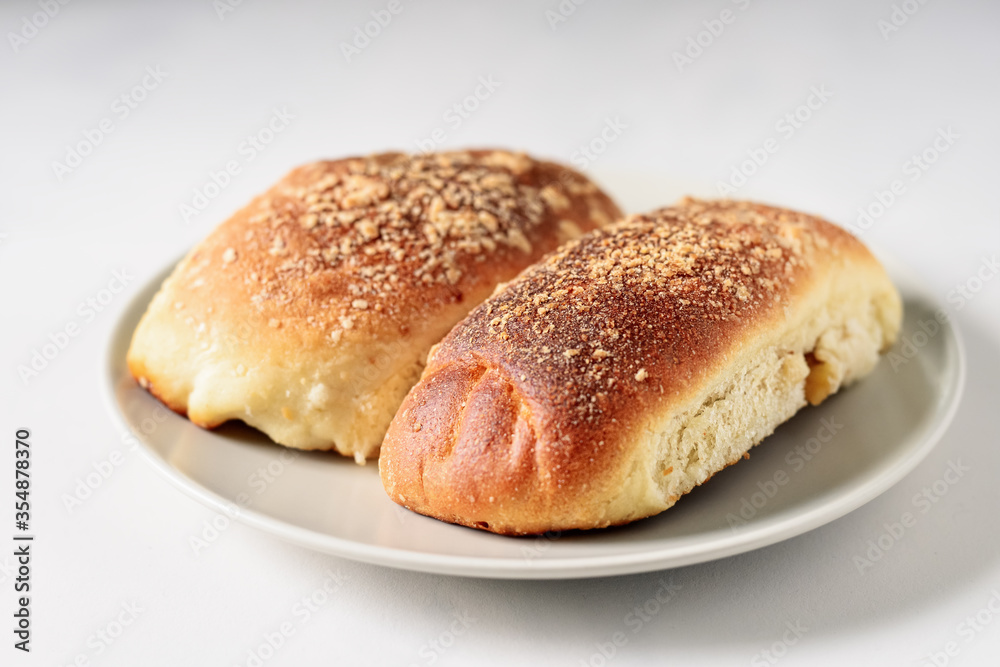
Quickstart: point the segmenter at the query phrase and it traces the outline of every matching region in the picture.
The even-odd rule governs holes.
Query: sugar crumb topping
[[[817,219],[806,215],[745,202],[684,200],[675,206],[632,217],[568,243],[532,267],[474,311],[459,334],[471,348],[498,348],[506,359],[517,359],[515,373],[542,378],[547,385],[563,387],[559,392],[576,407],[582,419],[595,419],[610,388],[632,385],[636,390],[663,392],[663,385],[645,382],[654,374],[660,378],[693,357],[710,353],[740,322],[779,307],[789,286],[808,263],[810,254],[829,242],[816,231]]]
[[[290,304],[298,297],[293,285],[306,281],[322,281],[334,273],[353,277],[344,281],[349,308],[341,319],[341,330],[351,330],[356,316],[401,307],[394,297],[407,285],[460,285],[471,264],[485,262],[499,253],[519,255],[534,252],[533,232],[547,217],[566,216],[572,194],[593,194],[597,188],[581,177],[544,183],[529,176],[537,163],[524,154],[499,151],[474,154],[462,151],[427,155],[384,154],[334,162],[321,162],[299,169],[253,206],[247,216],[250,227],[243,239],[247,253],[258,249],[273,259],[249,267],[242,277],[251,290],[251,301],[261,308],[266,304]],[[221,253],[224,266],[237,260],[237,251],[231,247]],[[567,219],[558,225],[564,236],[580,229]],[[333,341],[344,334],[328,333]]]

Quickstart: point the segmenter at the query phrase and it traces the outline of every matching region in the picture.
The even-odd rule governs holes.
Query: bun
[[[613,202],[586,178],[564,166],[501,150],[479,150],[414,156],[393,153],[309,164],[298,168],[221,225],[183,259],[162,286],[136,330],[127,357],[133,377],[168,406],[206,428],[237,418],[263,431],[279,444],[304,449],[332,449],[361,461],[376,455],[388,424],[411,385],[419,378],[428,349],[494,289],[561,243],[621,215]]]
[[[509,535],[596,528],[625,523],[660,513],[717,472],[736,461],[808,402],[815,404],[874,369],[879,354],[895,341],[901,322],[901,300],[880,264],[857,239],[833,224],[805,214],[752,203],[685,199],[675,206],[636,216],[571,242],[533,266],[469,314],[431,353],[421,380],[409,393],[387,432],[379,464],[383,483],[392,500],[414,511],[447,521]]]

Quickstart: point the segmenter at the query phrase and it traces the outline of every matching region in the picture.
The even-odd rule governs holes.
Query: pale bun
[[[213,231],[180,262],[150,304],[133,337],[127,360],[133,376],[169,407],[207,428],[238,419],[263,431],[279,444],[304,449],[334,449],[361,462],[376,455],[388,424],[409,388],[419,378],[429,347],[503,282],[563,242],[620,216],[616,205],[587,178],[561,165],[502,150],[474,150],[414,156],[392,153],[308,164],[298,168]]]

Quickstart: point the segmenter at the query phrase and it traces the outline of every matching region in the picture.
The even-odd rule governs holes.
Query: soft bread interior
[[[746,338],[754,343],[735,353],[702,392],[685,405],[655,419],[638,435],[641,440],[621,485],[621,492],[608,500],[604,521],[613,525],[658,513],[672,506],[681,496],[709,479],[713,474],[734,463],[808,403],[817,404],[842,387],[869,373],[877,363],[879,352],[892,344],[898,332],[901,305],[894,289],[880,269],[876,271],[857,270],[813,291],[795,312],[786,312],[786,325],[766,328],[759,336]]]

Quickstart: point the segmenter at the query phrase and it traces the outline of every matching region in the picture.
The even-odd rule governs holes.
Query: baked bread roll
[[[569,243],[531,267],[469,314],[430,354],[421,380],[409,393],[387,433],[379,463],[381,478],[390,498],[413,511],[452,522],[508,535],[605,527],[655,515],[741,457],[808,402],[815,404],[874,369],[880,352],[893,343],[901,323],[901,300],[880,264],[857,239],[835,225],[804,214],[751,203],[684,199],[678,205],[628,219]]]
[[[563,166],[504,151],[479,150],[414,156],[395,153],[309,164],[295,170],[216,229],[180,262],[151,303],[137,328],[127,356],[132,375],[164,403],[202,427],[212,427],[234,418],[256,427],[280,444],[303,449],[334,449],[361,462],[376,455],[387,426],[409,388],[418,380],[428,349],[495,288],[567,240],[621,215],[613,202],[585,177]]]

